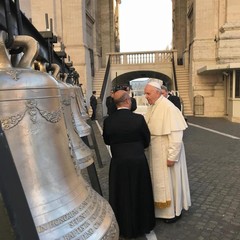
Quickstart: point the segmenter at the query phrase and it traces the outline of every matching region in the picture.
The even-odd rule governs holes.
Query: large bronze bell
[[[86,102],[85,102],[83,94],[82,89],[79,85],[79,81],[78,78],[79,76],[73,68],[70,73],[69,73],[66,81],[71,85],[73,86],[75,90],[76,104],[78,106],[80,113],[80,114],[85,121],[89,119],[89,116],[87,110]],[[74,82],[76,82],[76,84],[74,85],[71,84]]]
[[[118,227],[115,217],[109,203],[91,188],[85,181],[81,175],[77,176],[71,157],[68,145],[67,131],[65,126],[61,103],[59,84],[53,77],[46,73],[30,69],[32,59],[23,59],[19,63],[24,62],[25,67],[17,67],[13,68],[10,63],[8,54],[4,43],[5,41],[4,32],[0,32],[0,117],[17,170],[21,181],[40,240],[46,240],[59,239],[63,240],[78,239],[89,239],[93,240],[102,239],[118,239],[119,234]],[[28,45],[32,43],[36,45],[35,40],[27,36],[21,36],[21,41]],[[26,62],[30,63],[28,68]]]
[[[71,105],[70,86],[67,84],[60,81],[58,81],[60,87],[61,93],[61,101],[64,113],[65,120],[68,134],[70,142],[70,146],[72,151],[72,154],[77,172],[79,173],[80,170],[85,168],[89,166],[94,162],[93,159],[93,155],[90,149],[83,141],[79,136],[75,129],[75,121],[73,117]]]
[[[87,108],[86,103],[85,103],[83,94],[82,89],[78,86],[74,86],[75,91],[76,99],[81,115],[82,116],[84,120],[88,120],[89,118],[89,116],[87,112]]]
[[[58,78],[60,71],[60,67],[56,64],[52,64],[51,68],[52,72],[52,76],[57,80],[60,88],[61,100],[62,107],[69,140],[69,144],[71,151],[71,153],[76,170],[79,175],[80,170],[85,168],[89,166],[94,163],[92,151],[90,149],[84,142],[78,134],[76,130],[75,123],[75,121],[73,117],[73,113],[71,104],[70,87],[71,85],[67,84],[64,82],[58,79]],[[90,127],[84,122],[82,127],[86,128],[86,124],[88,132]]]
[[[81,138],[87,136],[91,134],[91,127],[87,124],[80,111],[80,109],[77,101],[77,97],[76,93],[75,88],[73,85],[69,84],[69,89],[71,100],[71,107],[73,115],[76,130]]]

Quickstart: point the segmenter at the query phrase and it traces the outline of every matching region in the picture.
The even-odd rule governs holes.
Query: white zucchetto
[[[151,81],[147,83],[147,84],[152,86],[160,90],[161,90],[161,85],[163,85],[158,82],[155,81]]]

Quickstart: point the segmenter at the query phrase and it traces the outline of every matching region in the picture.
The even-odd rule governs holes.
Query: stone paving
[[[167,224],[158,219],[154,231],[158,240],[167,240],[240,240],[240,140],[231,138],[228,136],[220,135],[217,131],[227,134],[236,136],[240,138],[240,124],[230,122],[223,118],[214,118],[188,117],[189,128],[185,131],[184,138],[187,159],[189,179],[191,192],[192,205],[189,211],[183,211],[182,218],[177,222],[173,224]],[[110,157],[103,142],[96,123],[93,122],[92,126],[97,137],[103,164],[103,168],[99,168],[97,163],[95,163],[104,198],[108,199],[108,174]],[[212,132],[198,127],[197,125],[215,130],[217,132]],[[144,236],[136,240],[145,240]],[[101,126],[101,121],[98,122]]]
[[[157,240],[240,240],[240,140],[232,138],[226,135],[220,135],[219,132],[235,136],[240,138],[240,124],[236,123],[232,123],[222,118],[188,117],[189,128],[184,132],[184,142],[186,151],[188,170],[192,201],[192,205],[189,211],[183,211],[182,218],[177,222],[173,224],[167,224],[158,219],[154,230]],[[92,125],[97,141],[99,151],[103,167],[99,168],[94,148],[92,150],[95,157],[95,164],[100,184],[104,198],[108,199],[108,176],[110,157],[106,147],[103,142],[97,123],[92,121]],[[83,171],[83,175],[89,182],[87,171]],[[212,132],[205,129],[197,127],[200,126],[217,131]],[[135,240],[146,240],[145,235]],[[9,240],[13,238],[5,239],[0,235],[0,240]],[[91,138],[89,137],[90,146],[92,146]],[[4,226],[0,220],[0,228]],[[100,127],[103,122],[99,121]]]

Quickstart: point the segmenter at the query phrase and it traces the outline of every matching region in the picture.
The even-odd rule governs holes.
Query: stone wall
[[[192,101],[194,101],[194,97],[198,95],[203,96],[204,100],[204,116],[214,117],[217,116],[225,116],[228,114],[230,119],[236,118],[230,115],[236,115],[234,112],[235,107],[228,104],[235,104],[236,101],[229,102],[228,92],[230,79],[225,79],[222,72],[227,71],[220,65],[231,63],[235,64],[240,62],[240,22],[239,18],[240,12],[240,2],[237,0],[218,0],[203,0],[199,1],[195,0],[187,0],[185,1],[173,1],[173,19],[180,21],[177,26],[179,27],[173,30],[173,39],[179,55],[182,50],[182,41],[179,36],[184,39],[183,32],[187,31],[187,38],[185,41],[185,48],[184,63],[189,70],[189,82],[190,84],[189,95],[192,96]],[[198,74],[199,69],[205,67],[214,69],[214,65],[216,70]],[[183,7],[183,4],[187,5],[185,11]],[[226,70],[233,71],[231,68]],[[186,17],[185,20],[181,15]]]
[[[45,15],[48,14],[49,25],[52,18],[52,28],[54,35],[56,35],[58,39],[58,43],[54,44],[54,50],[59,51],[61,46],[60,41],[64,44],[66,52],[72,62],[75,69],[79,74],[80,76],[79,80],[82,85],[83,91],[88,101],[92,91],[92,82],[94,77],[92,73],[97,71],[106,65],[106,54],[115,50],[115,44],[114,33],[115,29],[114,22],[114,0],[100,0],[96,1],[74,0],[61,1],[51,0],[43,0],[39,1],[33,0],[20,0],[21,10],[25,13],[27,17],[32,19],[32,22],[38,31],[46,31],[46,26]],[[94,60],[94,63],[91,58],[92,56]],[[94,71],[91,70],[93,66]]]

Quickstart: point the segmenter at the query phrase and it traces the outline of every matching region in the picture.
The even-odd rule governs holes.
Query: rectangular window
[[[90,49],[89,47],[90,58],[91,72],[91,76],[94,77],[95,76],[94,61],[94,54],[93,49]]]
[[[236,71],[236,77],[235,92],[235,96],[236,98],[240,98],[240,71],[238,71],[240,70]]]

